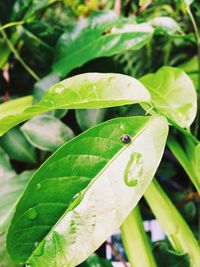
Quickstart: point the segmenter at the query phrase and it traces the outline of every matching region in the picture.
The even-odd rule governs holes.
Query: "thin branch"
[[[120,15],[121,14],[121,10],[122,6],[121,0],[115,0],[114,9],[116,13]]]
[[[119,261],[120,262],[125,266],[123,267],[128,267],[128,266],[125,260],[121,257],[119,253],[110,242],[106,241],[106,245],[110,246],[111,249],[113,254],[114,254],[114,255]]]

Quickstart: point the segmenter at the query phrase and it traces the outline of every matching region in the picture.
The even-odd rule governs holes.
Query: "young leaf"
[[[117,229],[131,210],[138,202],[151,180],[159,164],[165,145],[168,129],[168,125],[165,117],[154,116],[150,117],[130,117],[113,119],[88,130],[57,150],[39,169],[32,178],[17,206],[7,237],[7,248],[13,260],[20,263],[26,262],[32,266],[57,266],[66,265],[70,267],[75,266],[84,260],[103,243],[108,236]],[[134,186],[128,186],[125,180],[125,173],[130,180],[138,180]]]
[[[8,132],[2,137],[0,139],[0,144],[12,160],[13,159],[19,161],[30,163],[35,163],[36,161],[36,152],[34,148],[28,143],[26,139],[22,133],[19,128],[14,128]]]
[[[106,113],[106,109],[76,109],[75,112],[76,118],[79,125],[82,130],[86,130],[102,122],[104,118]]]
[[[61,35],[60,39],[58,40],[55,54],[56,56],[53,66],[53,71],[57,73],[62,77],[64,77],[73,69],[79,67],[85,63],[95,58],[111,56],[128,50],[137,50],[146,44],[152,36],[154,29],[148,23],[139,24],[118,18],[116,14],[110,11],[108,12],[101,12],[82,20],[78,23],[70,30]],[[113,26],[120,24],[114,28]]]
[[[1,115],[0,116],[0,135],[4,134],[7,131],[14,126],[24,121],[42,113],[43,113],[57,109],[101,108],[106,107],[111,107],[128,104],[146,102],[150,102],[150,94],[140,82],[135,79],[125,75],[117,74],[87,73],[85,74],[81,74],[65,80],[52,86],[46,93],[39,103],[27,109],[17,107],[15,111],[15,106],[20,103],[20,99],[8,102],[0,106]]]
[[[3,177],[1,178],[0,197],[0,234],[6,230],[11,220],[12,215],[18,199],[25,188],[27,184],[29,179],[33,173],[33,171],[25,171],[19,175],[16,175],[7,179]]]
[[[27,139],[33,146],[46,151],[54,151],[66,142],[70,140],[74,136],[73,131],[58,119],[52,116],[46,115],[41,115],[39,116],[34,118],[25,123],[21,128],[22,131]]]
[[[163,67],[153,74],[148,74],[140,79],[142,83],[146,86],[150,93],[152,98],[152,102],[156,110],[160,113],[168,117],[169,120],[180,126],[184,128],[189,128],[193,121],[196,115],[197,109],[197,95],[193,84],[189,77],[181,70],[176,68],[170,67]]]

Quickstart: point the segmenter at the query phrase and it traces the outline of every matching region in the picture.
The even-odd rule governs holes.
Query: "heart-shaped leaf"
[[[196,115],[197,109],[197,95],[193,83],[184,71],[176,68],[170,67],[163,67],[153,74],[148,74],[140,79],[142,83],[146,86],[150,93],[152,98],[152,102],[156,110],[160,113],[168,117],[169,120],[180,126],[184,128],[189,128],[193,121]]]
[[[20,263],[26,263],[32,266],[75,266],[84,260],[103,243],[109,235],[117,229],[142,196],[153,176],[160,162],[165,145],[168,129],[168,125],[165,117],[155,116],[149,117],[130,117],[113,119],[88,130],[57,150],[39,169],[32,178],[17,206],[7,237],[7,248],[13,260]]]
[[[49,89],[39,103],[28,108],[27,108],[27,102],[23,105],[24,98],[8,102],[0,105],[0,135],[4,134],[7,131],[14,126],[24,121],[42,113],[43,113],[57,109],[99,108],[116,106],[135,103],[148,102],[150,101],[150,95],[143,85],[135,79],[125,75],[117,74],[87,73],[69,78],[61,82],[56,84]],[[30,101],[30,97],[27,99]]]

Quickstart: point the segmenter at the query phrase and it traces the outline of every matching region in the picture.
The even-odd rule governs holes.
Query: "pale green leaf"
[[[11,219],[15,207],[18,199],[25,188],[27,184],[29,179],[33,173],[33,171],[25,171],[19,175],[15,175],[15,176],[8,178],[10,179],[2,177],[0,182],[1,186],[0,187],[0,234],[6,230]]]
[[[196,164],[197,170],[200,176],[200,144],[196,146],[195,150],[196,160]]]
[[[42,150],[49,151],[53,152],[54,151],[66,142],[70,140],[74,136],[73,131],[58,119],[52,116],[46,115],[40,115],[30,120],[24,124],[21,128],[22,131],[27,139],[30,143],[33,146]]]
[[[82,74],[66,79],[50,88],[38,104],[34,105],[27,109],[22,108],[22,103],[21,105],[21,110],[18,106],[21,100],[21,99],[10,101],[0,106],[1,115],[0,116],[0,135],[2,135],[11,128],[16,125],[39,114],[58,109],[99,108],[123,105],[128,104],[146,102],[150,102],[150,95],[143,85],[135,79],[125,75],[119,74],[85,73],[87,74]],[[15,105],[18,108],[15,110]]]
[[[0,181],[2,181],[2,179],[6,179],[15,175],[16,174],[11,165],[9,161],[9,157],[8,156],[2,148],[0,146]]]
[[[48,266],[56,267],[65,266],[72,267],[82,262],[104,242],[108,236],[118,228],[131,210],[139,201],[151,180],[160,162],[165,145],[168,129],[168,125],[165,117],[155,116],[145,117],[130,117],[114,119],[98,125],[78,136],[55,152],[41,167],[32,178],[17,206],[7,237],[7,248],[13,260],[22,263],[26,262],[33,267]],[[136,186],[128,186],[124,180],[124,172],[129,172],[130,179],[138,180]],[[123,143],[121,137],[125,134],[131,136],[131,142],[127,144]],[[131,158],[132,165],[128,164]],[[133,155],[138,156],[132,160]]]
[[[75,112],[76,118],[79,125],[82,130],[86,130],[102,122],[106,114],[106,109],[76,109]]]
[[[28,142],[18,127],[15,127],[4,135],[4,136],[0,138],[0,144],[1,146],[9,156],[10,158],[15,160],[30,163],[35,163],[36,161],[36,152],[35,150]]]
[[[164,17],[164,16],[162,17],[156,17],[150,20],[150,23],[152,26],[161,28],[169,34],[173,34],[179,31],[180,31],[180,26],[178,24],[173,18],[169,17]]]
[[[194,86],[192,82],[185,72],[179,69],[171,67],[163,67],[153,74],[148,74],[140,79],[149,91],[151,95],[153,105],[158,112],[166,116],[170,121],[174,122],[180,126],[184,128],[189,128],[193,121],[196,115],[197,109],[197,95]]]

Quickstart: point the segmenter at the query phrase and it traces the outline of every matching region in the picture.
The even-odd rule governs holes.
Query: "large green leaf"
[[[150,93],[152,98],[152,102],[156,110],[160,113],[168,117],[169,120],[180,126],[185,128],[189,128],[194,119],[196,115],[197,109],[197,95],[193,84],[189,77],[181,70],[176,68],[170,67],[163,67],[153,74],[148,74],[141,78],[141,82],[146,86]]]
[[[13,159],[19,161],[30,163],[36,163],[36,153],[35,148],[34,148],[31,146],[30,145],[26,139],[23,134],[18,127],[15,127],[8,132],[2,137],[0,139],[0,144],[12,160]]]
[[[49,89],[39,103],[26,109],[28,103],[22,104],[24,98],[8,102],[0,105],[0,135],[4,134],[8,130],[14,126],[36,115],[57,109],[91,108],[97,108],[115,106],[135,103],[148,102],[150,101],[150,95],[143,85],[135,79],[125,75],[116,74],[86,73],[69,78],[61,82],[56,84]]]
[[[46,151],[54,151],[66,142],[73,138],[74,135],[72,130],[63,123],[58,119],[52,116],[46,115],[40,115],[30,120],[24,124],[21,128],[22,131],[27,139],[33,146]]]
[[[82,20],[71,29],[62,34],[57,43],[56,51],[55,55],[56,55],[55,61],[53,65],[53,70],[58,73],[63,77],[73,69],[79,67],[90,60],[101,57],[107,57],[129,50],[137,50],[146,44],[152,36],[154,30],[153,27],[146,23],[141,24],[137,24],[128,20],[118,18],[114,12],[108,11],[106,12],[101,12]]]
[[[146,189],[159,164],[165,145],[168,128],[166,118],[157,116],[148,117],[133,117],[119,118],[105,122],[85,132],[63,146],[52,155],[40,168],[32,178],[17,206],[7,237],[7,248],[13,260],[17,262],[27,262],[32,266],[75,266],[84,260],[101,245],[109,235],[117,229],[131,210],[137,203]],[[127,144],[120,139],[125,134],[131,136],[132,141]],[[137,180],[134,186],[129,186],[127,180]]]

